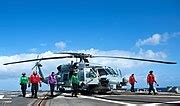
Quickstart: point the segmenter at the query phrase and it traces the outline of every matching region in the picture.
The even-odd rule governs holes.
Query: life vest
[[[75,84],[79,84],[79,80],[77,75],[72,75],[71,79],[72,85],[74,83]]]
[[[28,82],[28,77],[24,76],[21,76],[20,80],[20,84],[27,84]]]
[[[56,84],[57,83],[56,76],[54,76],[50,75],[48,78],[49,85],[50,84]]]
[[[147,82],[150,84],[153,84],[155,82],[155,78],[153,74],[148,74],[147,78]]]
[[[31,75],[30,78],[30,82],[34,84],[36,84],[40,83],[40,79],[39,75]]]
[[[136,81],[134,76],[130,76],[129,78],[129,82],[130,84],[134,84]]]

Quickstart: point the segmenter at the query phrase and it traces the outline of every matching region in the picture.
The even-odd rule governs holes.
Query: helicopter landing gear
[[[110,92],[109,81],[109,80],[105,78],[102,78],[98,81],[100,82],[99,85],[98,90],[98,94],[106,94],[109,90]]]
[[[65,93],[65,88],[59,88],[59,91],[63,93],[64,91]]]
[[[89,85],[85,86],[85,88],[82,87],[80,90],[81,94],[84,95],[91,95],[95,93],[96,93],[98,85],[94,84],[93,85]],[[82,90],[82,88],[83,88],[83,89]]]

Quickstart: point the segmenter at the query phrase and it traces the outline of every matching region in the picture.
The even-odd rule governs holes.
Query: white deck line
[[[165,102],[168,103],[180,103],[180,101],[173,101],[171,102]]]
[[[80,98],[84,98],[96,100],[101,101],[107,102],[111,103],[120,104],[131,106],[139,106],[139,104],[136,104],[124,102],[111,100],[104,99],[98,98],[87,96],[77,96]],[[149,104],[145,103],[141,105],[146,106],[157,106],[163,103],[147,103]]]
[[[4,95],[0,95],[0,99],[3,99]]]
[[[132,104],[124,102],[116,101],[104,99],[98,98],[87,96],[81,96],[83,95],[77,97],[82,98],[83,98],[95,100],[106,102],[118,104],[124,104],[130,106],[136,106],[136,104]]]

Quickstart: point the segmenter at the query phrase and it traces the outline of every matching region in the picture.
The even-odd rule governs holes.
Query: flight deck
[[[0,106],[60,106],[58,105],[65,106],[85,106],[83,105],[90,106],[98,106],[96,105],[108,106],[131,105],[140,105],[138,104],[145,105],[155,105],[168,104],[166,105],[173,104],[180,104],[180,94],[171,93],[167,92],[161,92],[157,95],[148,95],[145,93],[132,93],[128,92],[124,93],[116,93],[112,94],[100,95],[96,94],[88,96],[86,95],[78,95],[78,97],[71,97],[71,93],[61,93],[63,94],[58,93],[53,97],[48,96],[50,95],[49,92],[39,92],[38,94],[38,98],[31,98],[31,96],[30,92],[28,92],[25,98],[20,95],[22,93],[18,92],[5,92],[0,94]]]

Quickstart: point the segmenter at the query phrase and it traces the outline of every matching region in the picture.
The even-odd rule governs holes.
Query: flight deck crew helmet
[[[152,70],[148,72],[151,74],[154,72]]]
[[[56,74],[53,72],[50,74],[54,76]]]
[[[33,75],[37,75],[37,71],[33,71]]]
[[[25,71],[24,73],[23,71],[22,75],[26,75]]]

